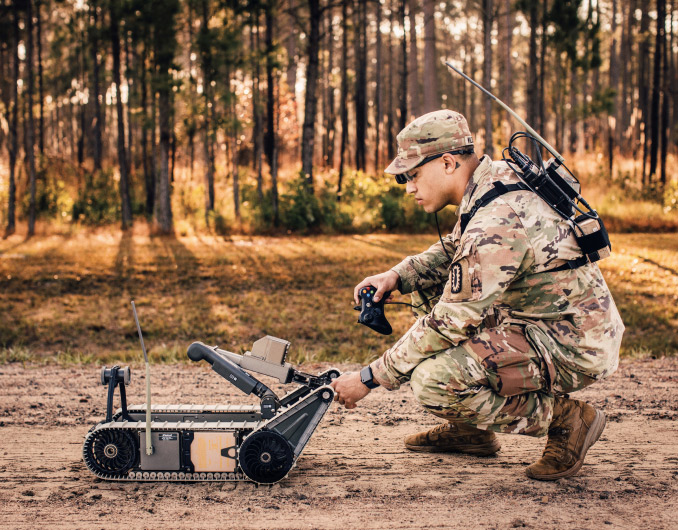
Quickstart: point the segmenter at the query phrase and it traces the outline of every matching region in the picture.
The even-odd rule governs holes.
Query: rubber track
[[[102,480],[123,482],[139,481],[160,482],[216,482],[247,481],[254,482],[241,472],[231,473],[188,473],[171,471],[167,472],[130,472],[126,474],[112,474],[102,473],[93,468],[90,451],[94,434],[103,430],[118,430],[133,431],[140,435],[145,434],[145,422],[114,422],[118,424],[109,423],[107,427],[92,429],[87,435],[83,444],[83,458],[89,470],[96,476]],[[209,431],[223,431],[227,429],[243,429],[236,426],[225,427],[224,423],[237,424],[238,422],[153,422],[151,427],[154,432],[161,431],[184,431],[189,430],[194,432]],[[239,422],[249,424],[247,430],[258,428],[259,422]],[[178,428],[178,424],[199,423],[199,426]],[[290,471],[296,466],[296,460],[291,467]],[[141,427],[130,424],[143,424]]]

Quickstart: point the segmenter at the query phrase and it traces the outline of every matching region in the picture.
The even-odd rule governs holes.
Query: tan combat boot
[[[430,430],[407,436],[404,440],[406,448],[413,451],[426,452],[457,452],[480,456],[487,456],[492,455],[499,451],[501,446],[494,432],[481,430],[471,425],[460,422],[440,424]]]
[[[554,414],[548,433],[548,440],[541,459],[527,468],[526,473],[528,477],[539,480],[555,480],[572,476],[578,472],[582,465],[588,449],[598,440],[605,426],[606,420],[604,413],[581,401],[575,400],[560,396],[556,396],[554,406]]]

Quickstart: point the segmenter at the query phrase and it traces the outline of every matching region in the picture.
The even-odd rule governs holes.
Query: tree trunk
[[[134,70],[129,44],[129,34],[126,28],[123,34],[123,40],[125,52],[125,77],[128,87],[128,91],[126,111],[127,133],[127,163],[130,176],[134,173],[135,163],[133,144],[133,129],[132,108],[135,103],[133,100],[136,92],[136,87]]]
[[[475,87],[467,87],[467,83],[464,79],[461,88],[461,95],[463,102],[463,114],[467,119],[470,130],[474,133],[478,131],[474,126],[473,116],[471,111],[472,103],[472,95],[475,91]],[[470,39],[463,39],[462,49],[464,53],[463,60],[463,71],[466,72],[469,77],[473,78],[473,69],[471,65],[473,54],[469,52],[470,44]],[[467,35],[471,35],[468,22],[468,18],[465,19],[465,32]]]
[[[263,162],[262,158],[263,146],[263,122],[260,99],[261,92],[260,87],[260,58],[259,11],[259,6],[258,2],[254,4],[253,17],[250,27],[250,43],[252,63],[252,106],[253,128],[252,130],[254,151],[253,156],[254,170],[257,177],[257,192],[259,200],[263,202]]]
[[[288,59],[286,73],[286,82],[293,99],[296,100],[294,97],[296,84],[298,59],[297,56],[297,47],[296,10],[296,0],[289,0],[289,14],[286,22],[286,26],[289,30],[285,43]]]
[[[421,114],[421,107],[419,98],[418,59],[418,55],[416,29],[416,11],[420,8],[415,0],[408,0],[408,12],[410,36],[409,45],[409,62],[408,73],[409,113],[407,121],[411,121]]]
[[[176,35],[174,29],[175,16],[179,8],[179,0],[153,0],[154,24],[153,32],[154,44],[154,65],[156,85],[156,91],[158,95],[158,109],[160,142],[160,169],[158,176],[155,216],[158,230],[165,234],[173,233],[173,219],[171,205],[171,192],[169,168],[169,161],[171,134],[170,122],[173,110],[172,103],[172,80],[170,72],[174,59],[176,43]]]
[[[82,168],[85,157],[85,140],[87,135],[86,128],[86,108],[83,102],[79,99],[78,104],[80,119],[80,124],[77,142],[77,163],[80,168]],[[79,70],[80,82],[82,86],[86,86],[85,78],[86,74],[86,59],[85,61],[86,45],[85,30],[83,26],[80,37],[81,39],[80,53],[78,54],[79,64]]]
[[[141,67],[140,71],[141,93],[142,131],[141,138],[142,156],[142,160],[144,175],[146,202],[146,212],[148,216],[152,216],[155,202],[155,177],[151,160],[153,156],[152,147],[149,155],[149,122],[150,122],[148,109],[147,56],[147,44],[144,42],[142,50]]]
[[[194,74],[197,55],[195,51],[194,26],[194,10],[197,7],[192,3],[188,3],[187,8],[188,45],[189,87],[191,101],[195,101],[198,99],[197,90],[197,83]],[[195,156],[195,138],[197,126],[196,121],[196,113],[194,109],[191,109],[191,114],[187,126],[187,140],[189,152],[189,182],[192,183],[193,179]]]
[[[334,93],[334,88],[332,83],[334,62],[333,63],[334,41],[333,9],[330,6],[327,16],[327,72],[325,76],[325,103],[323,113],[325,124],[325,138],[323,148],[323,155],[325,166],[329,168],[333,167],[334,157],[335,116]]]
[[[131,227],[133,223],[129,190],[128,170],[126,153],[124,113],[122,104],[120,62],[119,11],[120,7],[117,0],[111,0],[110,7],[110,32],[112,48],[113,70],[113,81],[116,87],[117,134],[117,140],[118,158],[120,175],[119,188],[121,203],[122,225],[122,229],[125,230]]]
[[[492,48],[491,37],[493,22],[493,0],[483,0],[483,24],[484,46],[484,54],[483,83],[485,87],[491,87],[492,73]],[[490,98],[485,98],[485,152],[491,157],[493,157],[493,143],[492,102]]]
[[[611,27],[612,41],[610,48],[610,65],[609,69],[610,77],[609,81],[611,90],[614,90],[612,114],[608,119],[608,168],[610,177],[613,177],[615,144],[617,136],[616,129],[620,119],[619,99],[618,95],[619,89],[619,68],[617,50],[617,24],[616,20],[617,12],[617,0],[613,0],[612,5]]]
[[[280,113],[278,111],[277,115],[273,113],[275,119],[272,125],[273,135],[271,169],[271,184],[273,215],[273,222],[275,227],[278,227],[280,223],[279,212],[278,178],[278,149],[277,132],[279,128],[279,117]],[[279,100],[280,96],[279,91],[280,79],[278,78],[278,82],[274,83],[275,90],[271,96],[275,106]],[[271,23],[273,23],[273,19],[271,19]]]
[[[240,202],[239,162],[239,154],[237,136],[236,115],[235,98],[229,98],[228,106],[231,117],[227,131],[227,139],[228,141],[227,150],[230,154],[230,158],[232,179],[232,188],[234,208],[234,214],[237,222],[240,223],[241,219]],[[232,79],[232,75],[230,64],[227,64],[225,77],[229,86],[231,86]],[[258,11],[257,13],[257,25],[258,23]]]
[[[389,162],[395,157],[396,143],[394,131],[394,127],[395,121],[394,117],[395,111],[395,103],[393,95],[394,85],[394,72],[396,69],[396,59],[394,54],[393,35],[395,24],[396,0],[391,0],[389,20],[388,51],[388,68],[389,76],[388,81],[386,125],[386,131],[387,153]]]
[[[545,62],[547,53],[548,41],[548,0],[543,0],[542,4],[541,23],[541,29],[540,62],[540,66],[539,70],[540,74],[538,77],[539,94],[537,106],[538,121],[536,122],[542,135],[546,133],[546,129],[547,125],[545,96],[546,70]]]
[[[154,211],[158,203],[158,192],[159,194],[158,181],[159,177],[158,172],[159,161],[158,140],[157,134],[158,130],[157,94],[154,88],[154,78],[155,74],[153,71],[150,81],[150,94],[151,104],[149,125],[150,127],[150,152],[151,156],[149,158],[151,171],[154,181],[154,201],[153,205]],[[153,68],[155,71],[155,64]]]
[[[172,114],[170,121],[171,138],[170,143],[170,167],[169,171],[170,177],[170,181],[173,185],[174,181],[176,156],[177,144],[177,138],[175,133],[174,114]]]
[[[625,3],[622,3],[622,12],[624,15],[620,54],[621,78],[621,96],[618,100],[620,112],[620,119],[617,125],[617,141],[622,143],[623,149],[627,150],[629,146],[630,134],[630,121],[631,111],[634,107],[634,99],[631,89],[631,78],[633,70],[633,39],[632,37],[635,20],[636,0],[629,0],[628,7],[624,8]]]
[[[102,166],[103,149],[102,134],[102,129],[103,125],[101,107],[101,96],[99,80],[99,62],[98,55],[99,49],[98,4],[98,0],[90,0],[90,8],[92,15],[92,24],[90,29],[92,69],[93,83],[92,81],[94,108],[94,117],[92,126],[93,142],[93,148],[94,170],[100,170]]]
[[[424,0],[424,95],[424,105],[423,112],[428,113],[439,109],[440,105],[438,99],[437,67],[437,57],[435,27],[435,12],[436,2],[433,0]]]
[[[158,192],[157,200],[156,221],[161,232],[167,234],[171,233],[173,225],[170,195],[169,154],[170,150],[170,122],[171,104],[170,100],[171,94],[169,87],[161,87],[158,92],[158,106],[160,137],[160,170],[158,174],[159,180],[157,188]]]
[[[673,52],[675,44],[674,39],[675,32],[673,28],[675,24],[674,18],[676,11],[676,0],[671,0],[670,33],[669,50],[671,51],[669,55],[670,59],[670,69],[669,76],[666,82],[669,86],[669,90],[667,97],[671,95],[672,106],[671,113],[668,123],[672,128],[678,118],[678,75],[677,54]],[[673,134],[674,130],[669,130],[669,139],[674,145],[674,149],[676,146],[676,139]]]
[[[44,156],[44,128],[44,101],[43,78],[42,45],[42,29],[41,12],[40,8],[43,1],[37,0],[36,1],[37,42],[38,83],[39,105],[39,124],[38,143],[41,156]]]
[[[19,68],[19,54],[18,54],[20,38],[19,21],[19,4],[20,0],[14,0],[12,8],[13,14],[13,72],[11,88],[11,109],[7,107],[7,120],[9,124],[9,132],[10,136],[8,145],[9,155],[9,178],[7,223],[5,231],[5,235],[9,235],[14,233],[16,229],[16,217],[15,213],[16,199],[16,179],[15,174],[18,149],[18,92]]]
[[[670,118],[669,103],[669,58],[665,28],[667,24],[664,24],[664,29],[662,32],[662,44],[661,42],[663,64],[662,73],[662,94],[660,140],[660,180],[663,189],[667,182],[666,167],[666,163],[669,147],[668,138],[672,122]],[[670,26],[672,32],[672,19],[673,13],[671,8],[671,12],[668,17]],[[666,19],[666,0],[658,0],[664,3],[664,16]]]
[[[341,126],[340,159],[337,192],[337,200],[340,201],[342,192],[342,183],[344,171],[346,147],[348,135],[348,81],[347,77],[348,61],[347,57],[348,39],[347,35],[348,29],[348,4],[350,0],[342,0],[342,48],[341,71],[342,69],[340,108]]]
[[[27,113],[25,147],[26,156],[28,165],[30,194],[29,207],[28,236],[33,236],[35,232],[36,212],[36,172],[34,146],[35,142],[34,137],[34,116],[33,105],[34,83],[33,60],[33,13],[32,6],[34,0],[28,0],[26,4],[26,56],[27,88],[26,97]]]
[[[504,70],[503,74],[504,94],[503,99],[507,106],[512,107],[513,94],[512,65],[511,55],[512,50],[513,14],[511,4],[511,0],[505,0],[504,4],[505,14],[505,31]],[[511,130],[511,116],[507,111],[504,118],[509,134]]]
[[[382,8],[381,3],[377,2],[375,7],[376,11],[376,73],[375,78],[376,82],[375,93],[375,139],[374,162],[374,171],[378,174],[380,170],[380,156],[381,132],[383,121],[382,98],[382,85],[381,81],[382,77],[382,40],[381,36]]]
[[[273,42],[274,20],[274,11],[276,7],[276,0],[269,0],[266,6],[265,15],[265,22],[266,26],[265,31],[266,65],[267,89],[267,113],[266,117],[267,123],[264,139],[264,148],[270,170],[272,171],[274,164],[274,155],[276,139],[275,122],[275,105],[276,103],[274,95],[275,90],[274,69],[274,58],[275,50]]]
[[[317,86],[319,41],[320,36],[319,31],[321,10],[319,4],[321,0],[308,0],[310,20],[309,25],[307,52],[308,57],[304,117],[302,133],[302,173],[305,177],[309,189],[312,193],[314,188],[313,179],[313,162],[317,98],[316,90]]]
[[[665,13],[666,7],[665,0],[657,0],[657,15],[655,41],[654,62],[651,105],[651,114],[650,118],[651,126],[650,159],[649,180],[651,183],[656,176],[658,157],[660,120],[659,113],[661,94],[661,85],[662,81],[661,77],[662,59],[663,41],[665,37]]]
[[[399,124],[401,131],[406,125],[408,120],[407,109],[408,96],[407,91],[408,70],[407,47],[407,41],[405,29],[406,5],[406,0],[401,0],[400,9],[400,22],[402,30],[401,51],[401,75],[399,120]]]
[[[354,12],[354,21],[356,30],[355,41],[355,65],[356,75],[354,97],[355,107],[356,142],[355,161],[356,169],[363,171],[365,170],[365,156],[366,152],[365,148],[367,127],[367,76],[366,72],[367,66],[366,27],[367,22],[366,17],[366,0],[358,0],[358,5]]]
[[[641,111],[641,117],[637,136],[642,147],[642,181],[645,186],[647,183],[647,169],[646,165],[647,161],[648,137],[650,120],[649,103],[650,98],[649,81],[648,61],[649,51],[649,6],[647,2],[642,2],[641,7],[642,11],[640,29],[639,60],[638,89],[638,101]]]
[[[569,120],[569,152],[574,153],[578,151],[577,146],[578,142],[577,129],[577,92],[580,88],[578,78],[578,68],[575,60],[571,59],[570,62],[570,110],[568,118]]]
[[[288,0],[288,10],[289,14],[285,17],[285,23],[288,30],[285,46],[287,54],[287,60],[285,77],[290,97],[292,102],[293,114],[292,120],[295,126],[298,126],[299,120],[299,107],[296,95],[297,67],[299,60],[297,50],[298,42],[297,14],[296,13],[297,5],[297,0]],[[293,154],[295,158],[299,156],[300,148],[300,143],[296,140],[293,150]]]
[[[526,109],[527,113],[527,123],[534,128],[539,127],[538,108],[539,77],[538,74],[537,39],[538,17],[538,2],[535,0],[530,0],[529,7],[529,25],[530,29],[528,51],[529,59],[528,68]]]
[[[202,0],[201,5],[202,10],[201,33],[201,52],[203,76],[203,91],[205,107],[203,129],[204,136],[203,140],[205,171],[205,222],[209,227],[209,214],[214,211],[215,200],[214,179],[213,139],[212,125],[214,110],[214,103],[212,81],[213,77],[212,68],[212,45],[209,27],[210,9],[210,0]]]
[[[599,120],[588,112],[589,93],[594,95],[600,91],[600,69],[599,62],[593,62],[594,57],[600,53],[595,49],[596,45],[597,32],[596,28],[598,24],[599,16],[598,3],[592,6],[589,2],[588,13],[584,33],[586,40],[585,46],[586,54],[585,66],[583,70],[584,79],[580,84],[583,88],[581,92],[581,104],[582,112],[577,118],[577,126],[579,134],[579,139],[577,147],[577,154],[589,150],[605,149],[599,141],[603,136]],[[591,83],[588,82],[591,76]]]

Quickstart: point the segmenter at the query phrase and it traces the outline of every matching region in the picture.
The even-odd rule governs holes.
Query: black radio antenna
[[[451,62],[445,62],[446,65],[460,75],[507,111],[512,116],[533,136],[560,162],[564,164],[565,161],[563,156],[559,153],[516,113],[511,108],[481,85],[476,82],[450,63]]]

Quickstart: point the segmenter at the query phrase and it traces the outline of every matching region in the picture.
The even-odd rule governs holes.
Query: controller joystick
[[[359,316],[358,323],[362,324],[384,335],[390,335],[392,332],[392,328],[385,316],[384,311],[384,302],[389,296],[391,291],[385,292],[380,301],[376,303],[373,299],[376,292],[376,288],[369,285],[360,289],[359,296],[361,302],[360,306],[354,308],[361,311]]]

